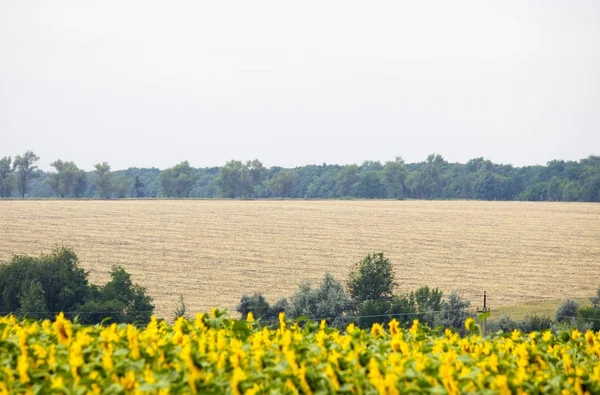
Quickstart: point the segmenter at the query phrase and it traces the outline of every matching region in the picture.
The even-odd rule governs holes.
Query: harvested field
[[[222,201],[166,200],[72,201],[51,200],[47,201],[0,201],[0,260],[8,260],[12,254],[40,254],[59,244],[74,248],[93,282],[107,282],[111,265],[122,265],[132,274],[134,281],[146,286],[154,298],[159,316],[170,317],[181,292],[184,296],[190,312],[204,311],[214,306],[234,308],[242,293],[262,292],[272,301],[292,294],[302,281],[318,282],[327,271],[344,280],[351,266],[371,251],[384,251],[395,265],[401,291],[409,291],[425,285],[458,292],[479,305],[479,294],[487,290],[492,307],[562,298],[591,296],[600,285],[600,204],[442,201]]]

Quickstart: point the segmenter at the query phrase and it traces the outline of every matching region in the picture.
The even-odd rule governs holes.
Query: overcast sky
[[[0,2],[0,156],[15,155],[31,148],[41,157],[40,166],[45,169],[54,159],[72,160],[89,171],[96,162],[108,161],[115,170],[132,166],[165,168],[187,159],[195,167],[220,165],[230,159],[260,159],[267,165],[291,166],[326,163],[359,163],[367,159],[385,161],[400,155],[409,162],[424,160],[428,153],[441,153],[447,160],[463,162],[478,156],[513,165],[542,164],[554,158],[576,160],[600,152],[600,1],[407,2],[395,1],[208,2],[190,1],[36,1],[4,0]]]

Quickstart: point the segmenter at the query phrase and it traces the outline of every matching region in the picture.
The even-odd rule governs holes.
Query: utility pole
[[[489,306],[488,308],[487,305],[487,298],[486,291],[484,291],[483,298],[483,309],[477,309],[477,312],[480,313],[486,314],[490,312]],[[487,314],[484,318],[483,322],[482,331],[483,336],[485,337],[487,333]]]

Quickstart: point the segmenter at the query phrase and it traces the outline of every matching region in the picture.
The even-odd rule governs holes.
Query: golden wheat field
[[[291,295],[302,281],[318,282],[326,271],[344,280],[351,266],[371,251],[384,251],[395,265],[400,292],[413,290],[423,285],[439,287],[445,291],[455,290],[479,306],[481,293],[486,289],[492,307],[512,305],[528,301],[591,296],[600,285],[600,204],[448,201],[210,201],[178,200],[62,201],[0,201],[0,260],[7,260],[14,254],[37,254],[50,251],[56,244],[75,248],[93,283],[107,282],[111,265],[122,265],[132,274],[134,281],[147,287],[157,306],[157,315],[169,318],[182,293],[190,312],[204,311],[214,306],[234,308],[242,293],[262,292],[271,301]]]

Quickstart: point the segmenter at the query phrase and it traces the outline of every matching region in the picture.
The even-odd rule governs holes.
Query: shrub
[[[522,320],[517,323],[517,328],[523,332],[527,333],[535,331],[542,331],[550,329],[552,325],[552,320],[548,317],[544,316],[540,316],[536,314],[527,316]]]
[[[576,321],[577,313],[579,306],[575,301],[571,300],[567,300],[567,301],[560,305],[557,309],[555,318],[556,322],[569,322],[573,323]]]
[[[259,293],[255,293],[254,295],[247,295],[245,294],[241,297],[240,302],[236,308],[236,311],[240,313],[243,319],[247,319],[248,313],[252,312],[255,318],[255,319],[270,320],[276,318],[273,314],[270,304],[266,300],[263,295]]]
[[[457,293],[453,291],[446,300],[441,303],[441,311],[438,319],[437,324],[445,328],[451,328],[457,330],[461,335],[465,333],[464,323],[467,318],[475,316],[474,314],[469,312],[468,309],[470,305],[470,302],[460,297]]]
[[[294,318],[302,316],[306,316],[312,320],[316,320],[326,319],[329,326],[340,326],[344,324],[344,317],[351,309],[352,304],[345,292],[342,284],[334,278],[331,274],[327,273],[318,287],[313,288],[307,283],[301,284],[299,290],[290,298],[290,302],[285,311],[289,317]]]

